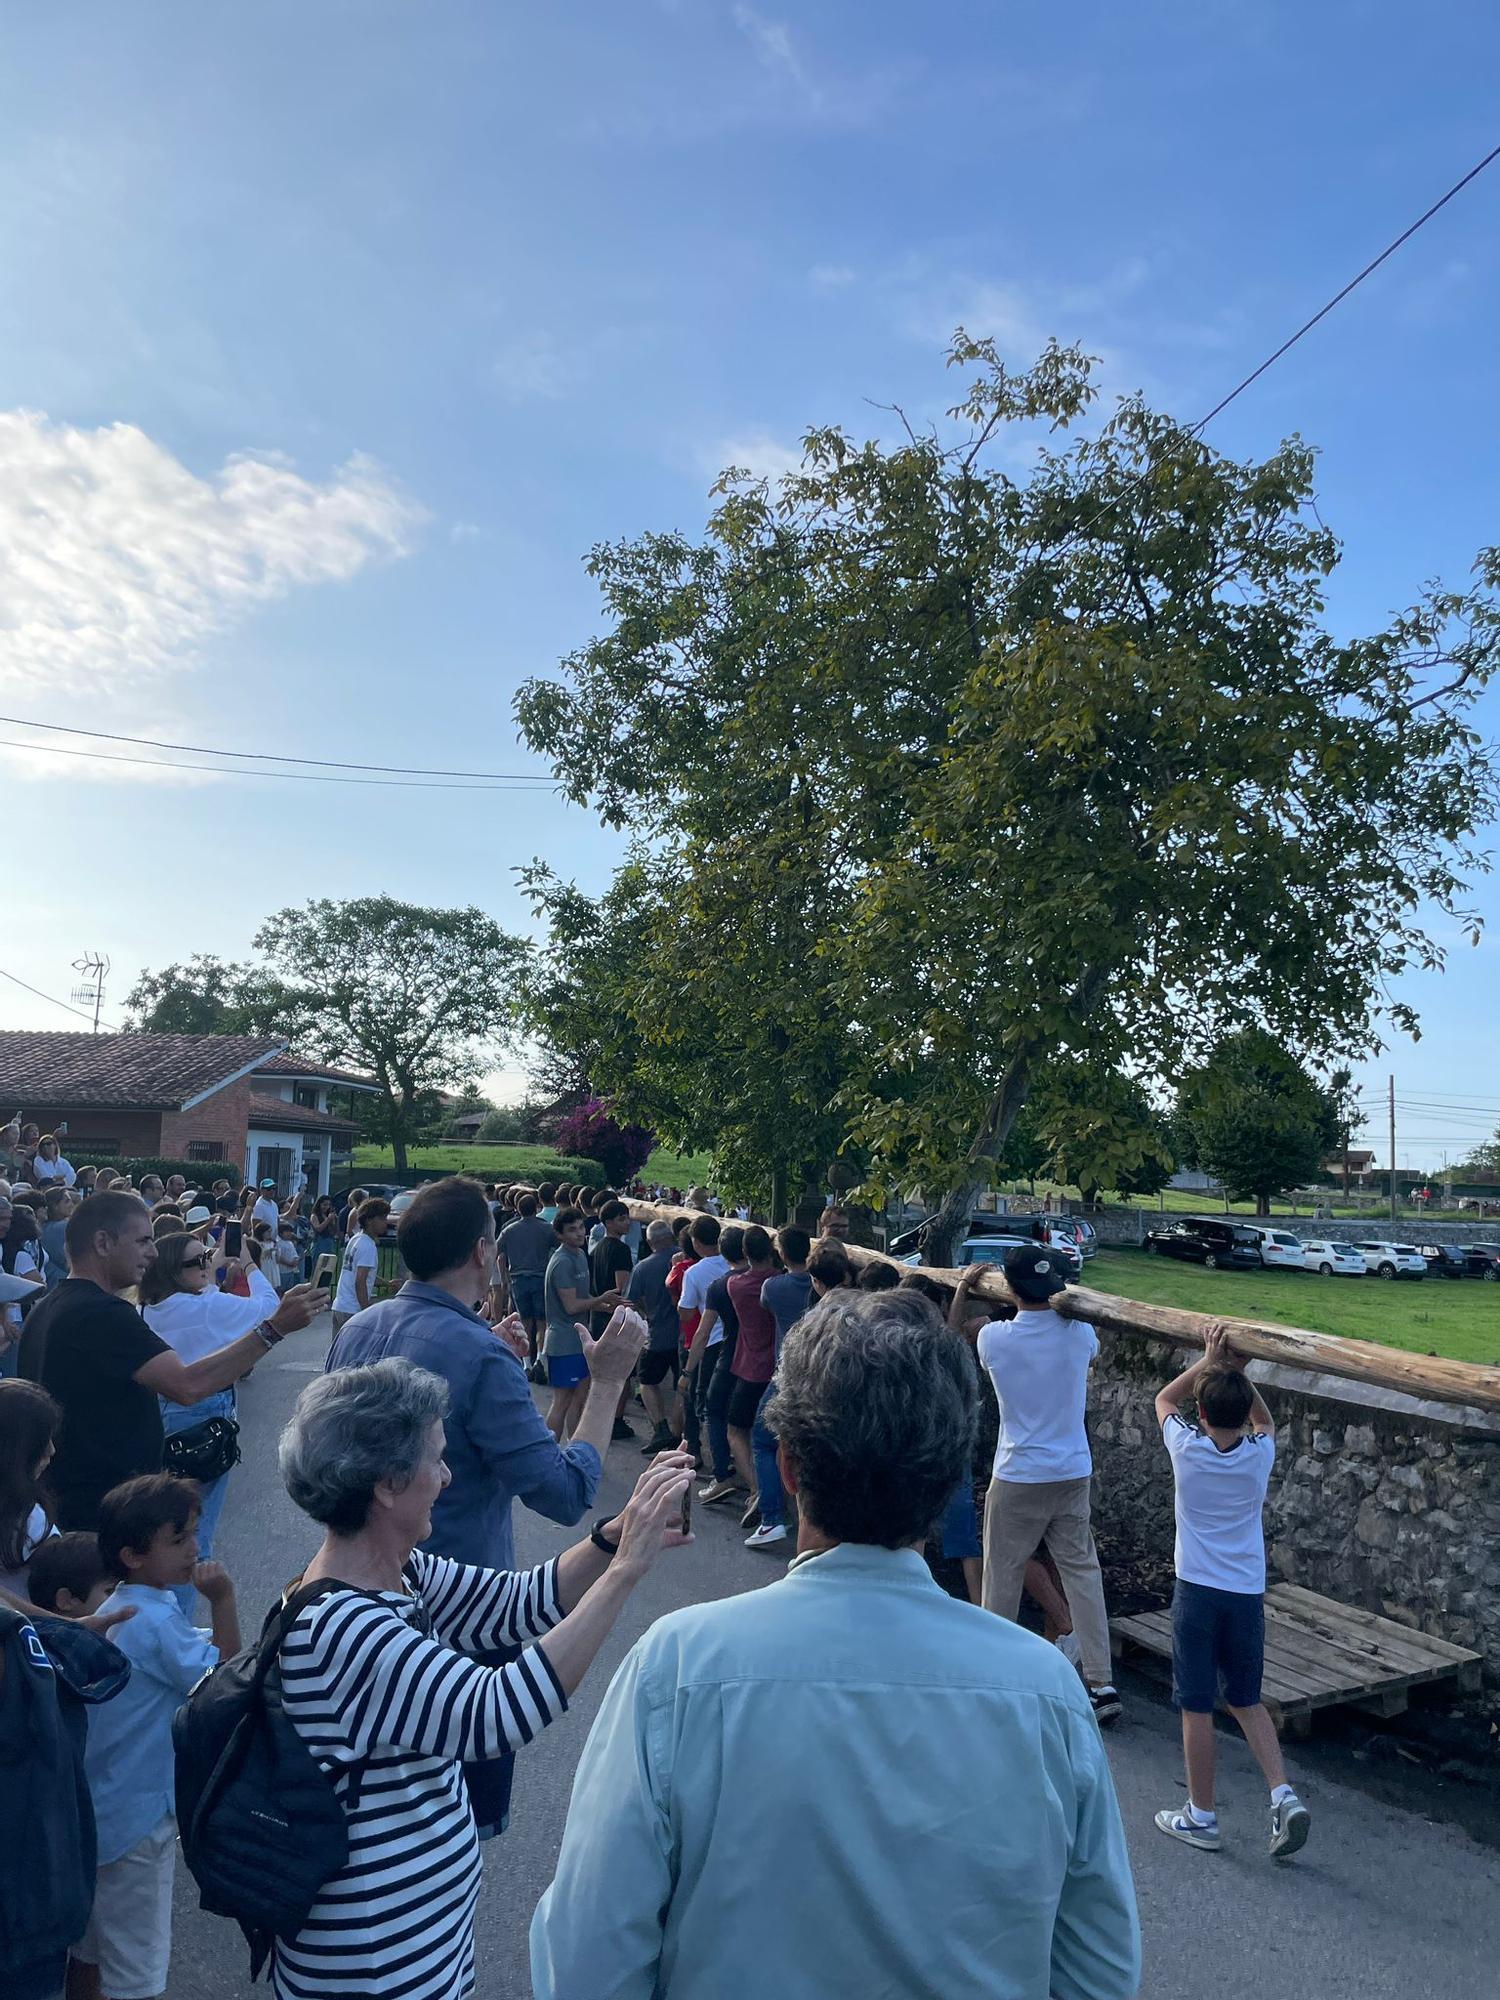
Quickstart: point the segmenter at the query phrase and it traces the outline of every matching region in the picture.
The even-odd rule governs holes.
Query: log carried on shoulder
[[[1464,1362],[1271,1323],[1223,1317],[1232,1346],[1242,1356],[1389,1389],[1421,1398],[1500,1414],[1500,1367]],[[1071,1284],[1057,1300],[1057,1309],[1068,1317],[1085,1319],[1098,1329],[1186,1348],[1204,1347],[1206,1331],[1219,1316],[1140,1302]],[[905,1265],[859,1246],[845,1245],[852,1262],[889,1261],[904,1273],[915,1268],[950,1291],[964,1274],[956,1269]],[[1017,1303],[998,1266],[986,1267],[969,1291],[978,1302]],[[631,1213],[644,1221],[697,1213],[670,1205],[631,1202]]]

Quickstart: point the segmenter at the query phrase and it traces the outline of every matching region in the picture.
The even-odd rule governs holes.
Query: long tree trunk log
[[[1416,1397],[1500,1413],[1500,1367],[1463,1362],[1271,1323],[1223,1317],[1223,1323],[1239,1355],[1401,1392]],[[1056,1302],[1058,1311],[1113,1333],[1139,1336],[1182,1348],[1204,1347],[1206,1331],[1219,1316],[1140,1302],[1071,1284]],[[987,1267],[969,1291],[980,1302],[1017,1303],[997,1266]],[[670,1221],[690,1212],[667,1205],[631,1202],[632,1213],[644,1221],[663,1217]],[[921,1266],[922,1273],[951,1291],[962,1274],[959,1270]],[[855,1265],[871,1260],[891,1261],[903,1273],[914,1268],[853,1245],[844,1246]]]

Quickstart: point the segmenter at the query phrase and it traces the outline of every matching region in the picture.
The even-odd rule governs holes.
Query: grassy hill
[[[411,1148],[408,1156],[412,1169],[465,1173],[490,1181],[563,1181],[602,1184],[602,1172],[594,1161],[559,1154],[550,1146],[531,1144],[492,1145],[453,1144]],[[708,1175],[707,1155],[678,1155],[660,1148],[651,1157],[642,1173],[645,1179],[685,1189]],[[377,1179],[381,1172],[394,1170],[391,1148],[365,1144],[354,1149],[354,1170]]]

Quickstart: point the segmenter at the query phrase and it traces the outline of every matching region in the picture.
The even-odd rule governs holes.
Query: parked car
[[[1457,1280],[1465,1276],[1467,1269],[1467,1257],[1463,1248],[1449,1244],[1419,1244],[1417,1248],[1426,1265],[1429,1275]]]
[[[1217,1218],[1185,1217],[1169,1225],[1148,1232],[1144,1247],[1151,1254],[1201,1262],[1208,1268],[1261,1268],[1260,1238],[1253,1227]]]
[[[1402,1277],[1421,1279],[1426,1275],[1427,1264],[1415,1246],[1394,1244],[1390,1242],[1360,1240],[1352,1246],[1363,1255],[1367,1272],[1389,1281]]]
[[[961,1267],[976,1263],[1002,1264],[1008,1251],[1016,1247],[1031,1246],[1037,1240],[1031,1236],[982,1234],[969,1236],[956,1248],[955,1263]],[[1049,1245],[1066,1269],[1070,1280],[1076,1280],[1082,1272],[1082,1258],[1075,1245],[1067,1243]],[[924,1252],[914,1248],[900,1260],[915,1268],[924,1261]]]
[[[1362,1254],[1353,1244],[1335,1240],[1322,1239],[1314,1241],[1303,1240],[1303,1254],[1304,1268],[1322,1275],[1366,1275],[1366,1265]]]
[[[1084,1260],[1097,1256],[1099,1246],[1096,1232],[1087,1220],[1072,1216],[1044,1216],[1033,1220],[1039,1227],[1034,1227],[1031,1233],[1054,1244],[1060,1240],[1073,1242]]]
[[[1257,1225],[1254,1232],[1259,1241],[1260,1261],[1265,1268],[1275,1268],[1301,1270],[1306,1269],[1301,1239],[1285,1231]]]
[[[1500,1281],[1500,1245],[1488,1244],[1472,1244],[1462,1247],[1466,1263],[1466,1274],[1492,1282]]]
[[[1081,1259],[1098,1255],[1097,1235],[1091,1225],[1080,1218],[1053,1215],[1009,1216],[977,1212],[970,1216],[967,1226],[967,1240],[988,1236],[1004,1237],[1011,1241],[1056,1241],[1060,1235],[1075,1246]],[[900,1258],[923,1249],[927,1228],[925,1221],[893,1237],[887,1246],[887,1254]]]

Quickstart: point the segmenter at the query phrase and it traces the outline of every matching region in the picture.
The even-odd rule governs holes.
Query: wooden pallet
[[[1305,1736],[1314,1709],[1346,1704],[1373,1715],[1390,1716],[1405,1710],[1412,1687],[1453,1679],[1460,1690],[1475,1691],[1480,1683],[1481,1662],[1478,1654],[1362,1609],[1345,1605],[1292,1584],[1276,1583],[1267,1590],[1263,1698],[1280,1732]],[[1132,1649],[1169,1668],[1172,1650],[1171,1612],[1167,1609],[1110,1620],[1116,1653]]]

